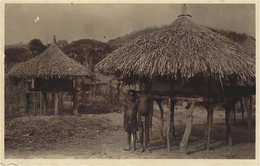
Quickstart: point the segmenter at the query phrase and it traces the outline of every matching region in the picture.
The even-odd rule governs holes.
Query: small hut
[[[233,142],[230,136],[230,124],[229,120],[231,107],[229,104],[239,94],[243,92],[237,89],[242,87],[255,85],[255,59],[244,49],[239,45],[199,24],[193,21],[191,15],[187,14],[185,4],[181,13],[176,20],[169,25],[161,28],[156,31],[140,36],[120,47],[96,65],[96,70],[105,75],[113,75],[127,84],[131,84],[141,80],[145,80],[151,83],[151,87],[150,92],[155,99],[158,95],[160,98],[169,98],[170,102],[171,115],[170,120],[174,114],[174,104],[179,100],[193,100],[207,103],[208,123],[207,149],[209,149],[210,125],[213,114],[213,105],[220,104],[226,108],[227,127],[229,138],[229,142]],[[169,139],[168,141],[168,150],[169,148]],[[172,126],[173,122],[169,122]],[[183,139],[187,143],[187,139]],[[168,127],[173,128],[173,126]]]
[[[77,95],[80,89],[80,78],[87,78],[93,80],[95,76],[85,67],[79,63],[65,55],[59,48],[56,44],[54,39],[54,42],[49,48],[39,55],[25,62],[16,65],[7,73],[7,77],[16,82],[22,80],[28,82],[27,92],[26,97],[27,101],[26,110],[28,113],[30,102],[30,94],[38,92],[40,93],[40,111],[42,108],[42,100],[43,102],[44,112],[46,112],[47,99],[46,95],[50,92],[54,94],[55,98],[54,106],[55,114],[58,114],[58,106],[59,96],[60,92],[69,92],[73,93],[73,113],[76,114],[78,113]]]

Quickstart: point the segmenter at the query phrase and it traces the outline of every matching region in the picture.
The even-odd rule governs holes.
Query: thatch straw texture
[[[13,78],[11,77],[22,78],[46,78],[44,79],[53,78],[70,78],[80,76],[86,76],[92,78],[93,78],[93,74],[87,70],[84,66],[72,59],[65,55],[58,47],[54,42],[50,47],[41,54],[37,56],[34,58],[22,63],[18,64],[11,69],[7,74],[8,77]]]
[[[220,35],[196,23],[189,16],[181,16],[171,24],[156,31],[140,36],[111,53],[111,54],[96,65],[96,69],[103,74],[108,75],[112,74],[122,79],[141,78],[146,77],[152,79],[163,77],[178,79],[187,79],[199,74],[206,77],[210,75],[217,79],[222,79],[227,80],[230,75],[234,76],[235,75],[238,80],[244,83],[253,83],[249,81],[255,78],[255,59],[239,45]]]

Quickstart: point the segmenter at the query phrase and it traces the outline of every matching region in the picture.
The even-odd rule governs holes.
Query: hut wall
[[[39,78],[35,80],[33,91],[73,91],[73,80],[58,78],[60,79],[49,79],[47,80],[43,79],[39,79]]]
[[[189,94],[200,95],[217,94],[222,93],[222,89],[219,81],[217,80],[207,80],[200,78],[192,78],[186,81],[176,80],[170,81],[172,80],[166,80],[160,79],[162,80],[156,80],[152,83],[151,90],[151,91],[156,93],[156,92],[168,94],[170,93],[183,94]]]

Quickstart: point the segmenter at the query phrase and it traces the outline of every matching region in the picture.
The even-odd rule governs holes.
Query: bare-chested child
[[[125,107],[124,120],[124,128],[127,133],[128,149],[124,149],[127,150],[131,150],[132,145],[135,151],[136,149],[136,134],[138,126],[137,119],[137,107],[136,96],[136,92],[132,90],[129,90],[128,93],[127,99],[128,101]]]
[[[147,86],[145,83],[141,83],[140,88],[141,92],[138,98],[138,124],[140,131],[140,141],[142,148],[142,152],[146,151],[150,151],[148,150],[149,136],[149,123],[150,115],[152,108],[152,99],[151,95],[147,94]],[[145,133],[145,146],[143,146],[143,139]]]

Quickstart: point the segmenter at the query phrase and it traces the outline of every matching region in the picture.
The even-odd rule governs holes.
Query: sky
[[[34,38],[39,39],[45,44],[52,43],[54,34],[57,40],[66,40],[70,42],[81,39],[92,39],[106,42],[111,39],[128,34],[132,32],[143,28],[157,26],[168,25],[176,19],[180,13],[182,8],[181,4],[168,3],[168,4],[112,4],[86,4],[81,3],[53,4],[27,4],[29,3],[10,4],[6,3],[4,14],[4,29],[5,44],[27,43]],[[187,12],[191,15],[194,21],[202,25],[220,29],[229,30],[241,33],[245,33],[251,36],[255,37],[255,10],[256,6],[253,4],[186,4]]]

